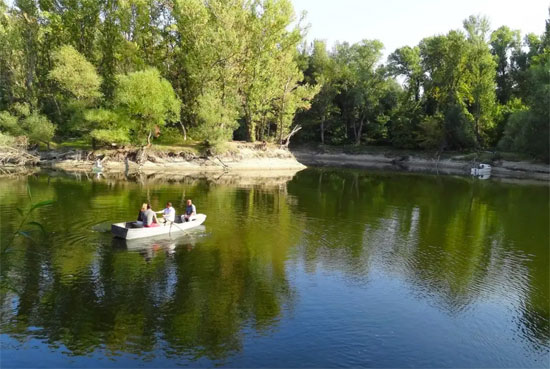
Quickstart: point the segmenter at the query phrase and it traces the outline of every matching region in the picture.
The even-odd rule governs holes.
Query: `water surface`
[[[400,367],[548,367],[550,358],[549,193],[546,185],[512,184],[463,178],[348,170],[306,169],[287,181],[283,178],[252,181],[213,179],[162,181],[142,178],[138,181],[99,180],[46,174],[0,180],[2,260],[3,289],[0,295],[1,367],[165,367],[184,366],[275,367],[328,367],[351,366]],[[111,223],[135,218],[142,202],[149,200],[158,211],[169,200],[181,211],[187,198],[193,198],[199,211],[209,215],[204,226],[188,234],[135,242],[113,240],[108,230]],[[48,233],[44,237],[38,230],[9,242],[21,219],[16,209],[29,207],[28,186],[34,202],[52,199],[56,203],[37,209],[30,220],[39,221]]]

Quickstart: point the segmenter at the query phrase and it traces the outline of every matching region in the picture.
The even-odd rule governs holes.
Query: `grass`
[[[50,148],[53,149],[71,149],[88,150],[92,150],[91,142],[88,140],[81,138],[77,138],[79,139],[68,139],[65,141],[60,143],[56,143],[54,142],[50,143]],[[40,149],[48,150],[45,144],[43,149],[41,145]]]

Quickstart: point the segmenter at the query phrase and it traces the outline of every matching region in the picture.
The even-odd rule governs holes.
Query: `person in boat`
[[[163,222],[165,223],[172,222],[172,224],[175,220],[176,212],[174,208],[173,209],[172,204],[171,202],[167,202],[166,207],[163,211],[157,212],[163,214]]]
[[[147,210],[144,213],[144,218],[143,223],[144,227],[154,227],[159,226],[157,217],[155,212],[151,209],[151,205],[148,202],[147,206]]]
[[[196,208],[194,204],[192,204],[192,200],[190,199],[188,199],[185,213],[182,217],[182,219],[184,222],[188,222],[190,219],[196,215]]]
[[[138,214],[137,221],[133,223],[133,227],[135,228],[139,228],[143,227],[143,225],[146,219],[145,213],[147,209],[147,203],[143,203],[141,208]]]

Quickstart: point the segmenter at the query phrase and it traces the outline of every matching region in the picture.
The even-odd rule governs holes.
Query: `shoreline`
[[[340,149],[333,149],[329,152],[317,149],[299,148],[287,150],[274,145],[267,146],[249,143],[232,142],[229,150],[223,154],[212,156],[202,156],[185,148],[155,149],[148,150],[144,162],[140,165],[135,161],[136,153],[130,150],[117,150],[113,149],[97,151],[75,150],[50,150],[34,154],[36,158],[27,165],[0,164],[0,174],[25,173],[34,168],[67,172],[91,173],[96,160],[102,160],[103,174],[112,177],[123,174],[125,177],[143,174],[150,176],[163,174],[168,176],[199,175],[210,173],[232,173],[236,175],[240,173],[245,177],[271,177],[278,176],[272,172],[287,171],[299,171],[308,167],[354,168],[367,170],[372,169],[393,171],[470,176],[470,169],[474,163],[460,155],[447,155],[443,158],[430,157],[425,153],[407,153],[391,150],[384,152],[347,153]],[[525,161],[492,160],[487,162],[492,166],[491,177],[524,180],[550,181],[550,165]]]
[[[324,152],[309,150],[297,149],[292,152],[298,160],[307,166],[320,167],[327,167],[388,170],[388,171],[411,172],[451,175],[471,176],[470,171],[474,161],[462,159],[458,156],[440,159],[424,157],[420,155],[403,155],[397,152],[349,154],[342,151],[338,152]],[[550,181],[550,165],[534,163],[527,161],[515,161],[499,160],[488,162],[492,167],[491,176],[496,178],[523,179],[542,181]]]

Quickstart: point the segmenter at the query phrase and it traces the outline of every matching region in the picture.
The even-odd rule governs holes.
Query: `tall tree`
[[[379,102],[381,89],[384,79],[384,73],[383,69],[377,69],[377,65],[382,55],[383,44],[377,40],[363,40],[363,41],[351,47],[352,59],[351,58],[350,69],[352,78],[349,94],[353,102],[354,119],[353,124],[353,131],[355,144],[359,144],[362,137],[364,127],[373,121],[375,117]]]
[[[467,33],[467,37],[469,47],[467,52],[466,75],[467,92],[465,95],[468,111],[472,116],[474,124],[474,131],[476,135],[477,144],[481,147],[485,145],[487,132],[493,128],[494,123],[495,93],[495,82],[496,64],[490,50],[487,42],[490,26],[487,18],[472,16],[463,22]]]
[[[327,52],[325,42],[321,41],[314,41],[310,64],[312,84],[320,86],[320,90],[313,101],[311,109],[312,114],[315,120],[319,122],[320,128],[320,142],[325,145],[325,134],[326,126],[331,114],[336,113],[338,110],[334,100],[338,92],[338,82],[336,73],[335,62]]]
[[[413,96],[415,102],[419,102],[420,100],[421,89],[423,81],[423,72],[421,64],[420,51],[419,47],[413,47],[405,46],[394,51],[388,58],[388,67],[391,74],[398,76],[402,76],[405,78],[404,82],[411,96]]]
[[[520,46],[520,34],[518,30],[512,30],[504,25],[491,33],[491,39],[490,44],[492,54],[497,58],[496,95],[500,104],[506,104],[512,97],[514,85],[514,82],[512,74],[512,68],[511,57],[513,52],[517,53]]]

